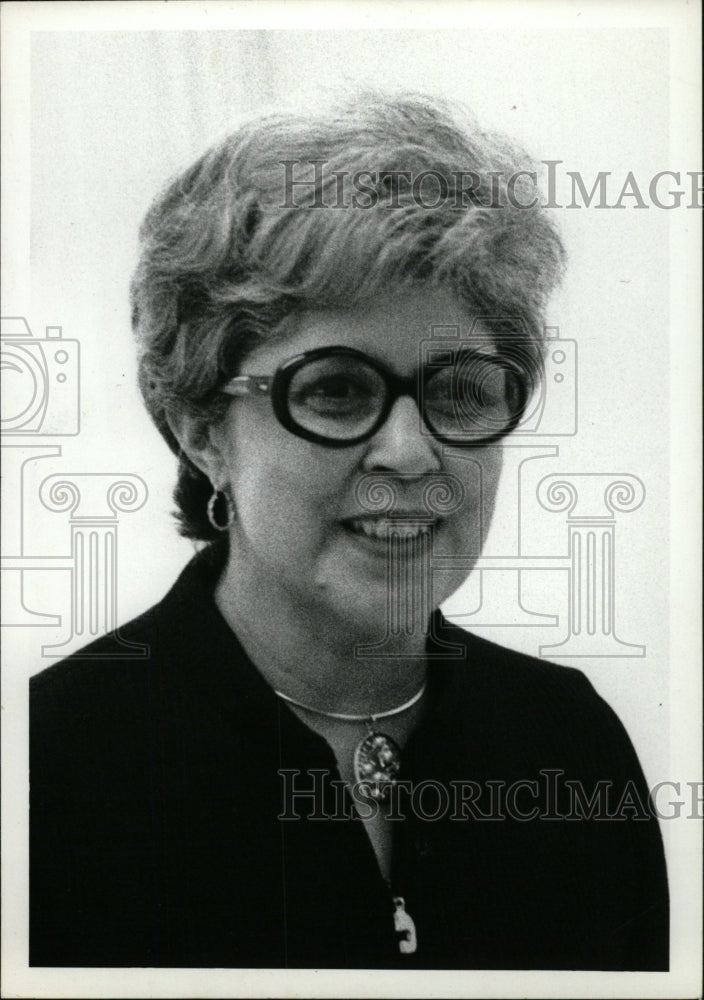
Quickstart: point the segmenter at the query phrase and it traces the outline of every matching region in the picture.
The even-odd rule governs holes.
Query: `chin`
[[[349,635],[354,643],[375,645],[395,636],[397,641],[402,638],[414,646],[427,629],[430,610],[427,606],[424,614],[419,596],[412,603],[405,594],[395,603],[389,600],[389,591],[386,575],[381,579],[353,580],[347,577],[336,590],[334,601],[328,601],[341,633]]]

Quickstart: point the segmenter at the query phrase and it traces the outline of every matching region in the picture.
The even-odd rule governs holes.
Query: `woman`
[[[501,441],[520,421],[541,372],[543,309],[564,263],[560,239],[535,200],[529,165],[506,142],[456,122],[445,106],[417,97],[384,100],[365,94],[354,106],[312,118],[272,117],[247,125],[202,158],[155,201],[142,227],[142,255],[132,286],[134,327],[140,346],[140,383],[149,412],[180,462],[176,497],[183,534],[206,543],[162,602],[121,630],[122,637],[148,647],[146,659],[127,658],[110,635],[33,680],[32,751],[31,963],[35,965],[667,969],[667,892],[661,841],[637,759],[622,726],[580,673],[513,653],[450,626],[435,609],[459,584],[453,556],[467,573],[480,550],[492,515],[501,466]],[[615,803],[629,793],[641,805],[610,819],[599,810],[605,782]]]

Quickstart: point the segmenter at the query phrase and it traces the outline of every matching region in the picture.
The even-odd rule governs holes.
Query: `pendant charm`
[[[382,733],[372,732],[361,741],[355,751],[353,761],[356,783],[368,786],[371,797],[377,800],[384,800],[390,787],[394,784],[400,768],[400,748],[392,738]]]
[[[397,896],[393,898],[395,908],[394,915],[394,923],[395,931],[399,933],[404,933],[405,937],[399,940],[399,949],[402,954],[413,954],[417,949],[417,936],[414,922],[410,915],[405,908],[405,902],[403,897]]]

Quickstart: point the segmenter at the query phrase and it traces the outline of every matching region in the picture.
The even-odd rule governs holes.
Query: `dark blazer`
[[[212,593],[219,563],[207,549],[192,561],[163,601],[128,625],[31,679],[31,761],[30,964],[44,966],[289,967],[667,970],[669,901],[659,826],[647,809],[647,790],[636,755],[619,720],[580,672],[514,653],[433,618],[435,635],[460,647],[462,659],[442,659],[437,639],[429,640],[428,714],[404,750],[401,778],[409,783],[398,800],[391,890],[382,878],[365,831],[340,788],[333,753],[271,692],[214,605]],[[412,956],[399,953],[391,893],[402,895],[417,927],[418,949]],[[142,659],[124,656],[124,640],[148,645],[149,655]]]

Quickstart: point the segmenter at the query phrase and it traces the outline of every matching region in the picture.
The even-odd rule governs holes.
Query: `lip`
[[[424,523],[438,523],[441,519],[436,514],[432,514],[425,510],[415,510],[410,508],[406,510],[394,509],[392,513],[385,512],[373,513],[365,512],[361,512],[348,515],[340,519],[342,523],[357,521],[379,522],[379,521],[392,523],[396,521],[410,519],[420,521]]]
[[[429,516],[426,512],[422,514],[414,511],[396,512],[390,517],[383,515],[370,516],[366,515],[344,518],[340,522],[345,534],[365,550],[385,557],[387,553],[389,535],[386,527],[395,525],[399,530],[395,534],[410,541],[429,534],[431,528],[436,530],[440,523],[439,519]],[[363,523],[368,525],[372,530],[367,534],[361,526]]]

